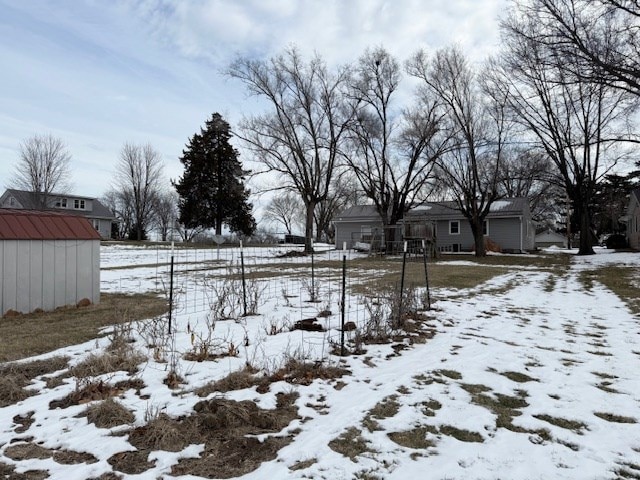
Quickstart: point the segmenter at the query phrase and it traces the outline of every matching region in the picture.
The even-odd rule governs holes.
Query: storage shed
[[[100,295],[100,236],[86,218],[47,211],[0,209],[0,312],[3,316],[10,310],[26,313],[39,309],[52,310],[61,306],[75,304],[85,299],[98,304]]]

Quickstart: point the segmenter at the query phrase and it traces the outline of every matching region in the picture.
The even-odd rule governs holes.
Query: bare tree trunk
[[[471,230],[474,238],[475,256],[478,257],[482,257],[486,256],[486,251],[484,238],[482,226],[482,221],[478,222],[470,221]]]
[[[312,253],[312,243],[314,227],[314,213],[316,205],[316,202],[312,201],[305,202],[306,209],[305,232],[305,253]]]
[[[579,248],[578,255],[591,255],[595,253],[592,246],[591,223],[591,214],[587,206],[581,205],[579,217],[580,219],[580,227]]]

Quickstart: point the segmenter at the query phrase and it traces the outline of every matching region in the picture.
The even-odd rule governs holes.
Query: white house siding
[[[99,302],[100,291],[99,286],[99,240],[3,240],[0,243],[0,293],[1,313],[5,313],[10,309],[25,313],[38,309],[51,310],[57,307],[76,303],[86,297],[94,303]]]

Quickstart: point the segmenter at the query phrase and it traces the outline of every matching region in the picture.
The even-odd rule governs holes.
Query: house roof
[[[376,205],[357,205],[349,208],[340,213],[334,220],[338,222],[343,221],[373,220],[380,220],[380,217],[375,206]]]
[[[462,212],[459,209],[457,203],[453,201],[447,201],[443,202],[426,202],[410,209],[405,217],[426,217],[430,219],[449,218],[463,218]],[[496,200],[492,203],[488,217],[490,218],[522,215],[528,208],[528,199],[523,197]],[[371,220],[379,220],[380,218],[374,205],[359,205],[349,208],[339,214],[334,221],[341,222]]]
[[[0,209],[0,240],[100,240],[100,235],[92,226],[86,218],[78,216],[55,212],[14,209]]]
[[[451,201],[443,202],[426,202],[410,209],[407,215],[408,217],[423,216],[433,219],[442,218],[462,217],[462,213],[458,207],[457,202]],[[515,198],[507,198],[493,201],[487,218],[503,217],[522,215],[528,207],[528,199],[520,196]]]
[[[81,196],[73,194],[50,193],[48,197],[57,198],[80,199],[92,201],[92,210],[74,210],[75,215],[85,216],[93,218],[100,218],[111,219],[115,218],[111,210],[104,205],[96,198]],[[14,197],[21,206],[26,209],[38,209],[39,206],[35,192],[13,189],[7,189],[6,193],[7,193]],[[58,211],[61,209],[53,209],[52,210]]]
[[[566,241],[566,236],[556,232],[550,229],[548,229],[540,233],[536,234],[535,239],[536,242],[559,242]]]

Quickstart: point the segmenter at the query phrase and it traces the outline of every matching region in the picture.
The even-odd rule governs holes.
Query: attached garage
[[[0,209],[0,303],[2,316],[11,310],[23,313],[29,313],[37,309],[52,310],[60,306],[73,305],[85,299],[98,304],[100,296],[100,236],[86,218],[53,212],[4,209]]]

